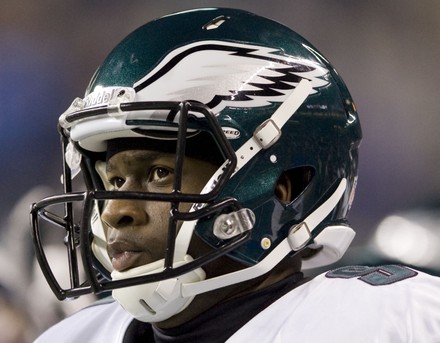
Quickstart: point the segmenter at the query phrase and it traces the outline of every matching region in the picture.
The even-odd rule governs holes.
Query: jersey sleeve
[[[319,275],[311,281],[291,291],[256,316],[230,338],[229,343],[251,341],[272,343],[305,342],[440,342],[440,278],[436,277],[402,266],[383,266],[379,267],[349,266]]]

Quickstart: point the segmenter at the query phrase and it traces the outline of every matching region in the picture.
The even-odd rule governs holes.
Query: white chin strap
[[[258,277],[270,271],[285,257],[292,251],[300,251],[311,242],[313,230],[330,214],[344,194],[347,182],[343,178],[334,193],[317,209],[302,222],[291,229],[288,236],[261,261],[256,265],[234,272],[206,280],[204,271],[200,268],[175,278],[153,283],[113,290],[113,297],[120,303],[122,307],[137,319],[144,322],[157,322],[165,320],[184,310],[190,303],[196,295]],[[273,115],[256,129],[253,136],[236,152],[237,158],[237,166],[234,173],[238,171],[262,149],[266,149],[277,141],[281,133],[281,129],[287,121],[297,110],[309,95],[312,89],[311,82],[303,79],[284,103],[277,110]],[[324,246],[312,259],[304,262],[304,268],[312,268],[338,260],[346,250],[354,236],[354,232],[351,228],[343,226],[333,226],[327,228],[314,239],[314,243]],[[193,260],[187,253],[196,222],[184,222],[176,240],[175,260],[174,268]],[[144,275],[161,272],[164,266],[163,261],[158,261],[151,264],[142,266],[123,272],[112,271],[112,280],[119,280]],[[222,171],[222,166],[213,176],[201,193],[209,191]]]
[[[345,177],[340,182],[336,190],[326,201],[299,224],[291,228],[287,237],[282,241],[261,261],[257,264],[247,268],[213,278],[194,283],[182,284],[181,292],[183,297],[189,297],[209,291],[255,278],[264,274],[270,271],[290,253],[300,251],[310,244],[313,236],[313,232],[317,227],[331,212],[336,206],[344,194],[347,184]],[[323,262],[326,257],[324,264],[328,264],[338,260],[345,252],[354,237],[355,233],[351,228],[343,226],[331,226],[326,228],[314,239],[314,243],[320,242],[326,245],[322,247],[323,255],[319,256],[320,252],[317,253],[319,259],[315,260],[310,260],[308,267],[313,268],[320,266],[319,262]],[[327,240],[331,237],[325,237],[320,241],[319,238],[324,231],[331,230],[333,238],[337,237],[336,243],[327,246]]]
[[[185,284],[190,284],[199,282],[205,279],[206,275],[202,269],[198,268],[176,278],[167,279],[159,282],[138,285],[127,288],[122,288],[113,290],[112,295],[120,304],[124,309],[137,319],[144,322],[157,322],[165,320],[185,309],[195,297],[193,296],[186,297],[182,296],[182,286]],[[164,269],[164,260],[160,260],[153,263],[133,268],[124,272],[113,271],[111,275],[113,280],[118,280],[162,272]],[[182,261],[173,263],[175,268],[194,260],[187,254]]]

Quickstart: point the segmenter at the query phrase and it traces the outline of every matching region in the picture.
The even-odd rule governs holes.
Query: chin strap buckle
[[[277,125],[274,120],[270,118],[265,121],[257,127],[253,135],[256,141],[261,149],[266,149],[276,143],[281,136],[281,129]]]
[[[287,238],[290,246],[293,251],[299,251],[306,247],[310,242],[312,238],[311,230],[309,228],[306,222],[303,222],[299,224],[292,227]]]

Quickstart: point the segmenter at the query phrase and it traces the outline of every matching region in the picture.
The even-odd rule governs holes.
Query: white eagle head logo
[[[280,50],[260,46],[219,41],[201,41],[180,47],[170,53],[149,73],[134,85],[139,101],[175,101],[192,100],[206,104],[216,114],[228,106],[235,107],[256,107],[265,106],[275,102],[284,102],[295,87],[303,79],[311,80],[313,89],[312,94],[317,92],[317,88],[324,87],[329,83],[327,79],[328,70],[317,64],[301,59],[297,59],[282,54]]]

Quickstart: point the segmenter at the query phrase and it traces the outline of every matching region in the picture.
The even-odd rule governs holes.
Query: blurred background
[[[1,0],[0,9],[0,269],[0,342],[26,342],[50,325],[88,302],[81,300],[60,304],[51,293],[39,269],[35,268],[30,240],[28,211],[30,204],[45,196],[60,192],[61,154],[56,126],[58,117],[77,95],[81,97],[94,71],[114,46],[129,33],[149,20],[176,11],[198,7],[234,7],[248,10],[283,23],[307,38],[328,58],[343,77],[356,103],[360,115],[364,136],[361,148],[359,182],[350,220],[357,233],[354,243],[341,263],[381,263],[389,261],[399,261],[440,275],[440,232],[437,228],[440,220],[439,98],[440,72],[438,66],[440,59],[440,1],[384,0],[380,1],[278,0],[194,1],[184,0],[150,1],[38,0]]]

